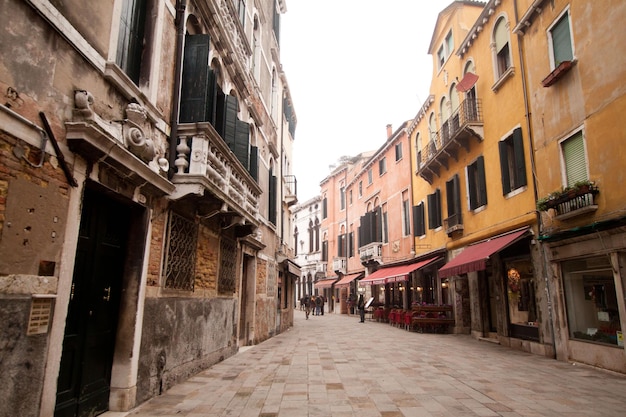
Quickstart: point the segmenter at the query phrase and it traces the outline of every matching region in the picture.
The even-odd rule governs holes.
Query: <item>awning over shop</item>
[[[362,271],[361,273],[358,273],[346,275],[334,285],[337,288],[346,287],[355,279],[363,275]]]
[[[512,244],[526,234],[528,229],[521,230],[471,245],[462,251],[459,255],[439,269],[438,274],[440,278],[463,274],[470,272],[482,270],[486,269],[486,262],[490,256]]]
[[[469,90],[474,86],[477,81],[479,77],[475,74],[471,72],[467,72],[469,73],[466,73],[462,80],[458,83],[456,87],[457,91],[461,92],[465,92]]]
[[[336,283],[337,277],[332,277],[330,278],[318,281],[314,284],[314,288],[319,289],[330,288],[335,281]]]
[[[434,257],[416,263],[392,267],[382,268],[374,272],[365,278],[359,281],[359,285],[379,285],[389,283],[399,282],[408,280],[408,274],[427,265],[440,258],[438,257]]]

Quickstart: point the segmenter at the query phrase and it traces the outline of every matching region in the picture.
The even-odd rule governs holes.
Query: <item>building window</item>
[[[367,173],[368,177],[368,185],[371,185],[373,181],[373,170],[370,168]]]
[[[573,186],[578,182],[588,180],[587,165],[583,135],[582,131],[579,131],[571,137],[561,142],[561,150],[564,172],[565,185],[569,187]]]
[[[424,202],[419,202],[421,203],[413,207],[413,216],[414,232],[414,236],[417,237],[425,235],[425,230],[426,230],[425,226],[424,211]]]
[[[434,193],[427,196],[428,210],[428,221],[429,229],[435,229],[441,227],[442,223],[441,208],[441,199],[440,190],[436,189]]]
[[[387,205],[385,204],[381,210],[382,216],[382,242],[384,243],[388,243],[389,230],[388,225],[388,220]]]
[[[166,250],[165,273],[165,288],[190,291],[194,291],[195,264],[197,240],[197,225],[192,221],[171,211],[168,221],[166,242],[167,242]]]
[[[273,167],[270,167],[269,174],[268,210],[268,219],[273,225],[277,225],[277,178],[274,174]]]
[[[360,218],[360,227],[358,228],[359,238],[359,245],[361,247],[373,242],[382,242],[383,227],[382,222],[382,209],[379,207],[367,212],[362,216]]]
[[[295,227],[294,232],[294,256],[297,256],[298,254],[298,229],[299,228]]]
[[[454,47],[452,32],[450,30],[446,36],[444,42],[440,47],[437,52],[438,66],[439,71],[443,66],[448,57],[450,56],[453,51]]]
[[[228,239],[222,236],[220,244],[220,267],[218,283],[218,292],[221,294],[231,294],[235,292],[236,288],[237,254],[236,252],[237,244],[235,240]],[[268,289],[269,287],[269,280],[268,278]]]
[[[343,187],[340,187],[340,210],[345,210],[346,204],[346,198],[345,187],[341,186]]]
[[[309,223],[308,231],[309,237],[309,248],[308,252],[310,253],[313,252],[314,248],[314,238],[315,232],[312,220],[310,220]]]
[[[395,145],[395,159],[396,161],[400,161],[402,158],[402,143],[399,143]]]
[[[479,156],[476,161],[467,167],[467,177],[468,185],[469,203],[470,209],[474,210],[487,204],[486,181],[484,163],[484,156]]]
[[[354,233],[352,230],[348,235],[348,257],[354,257],[354,252],[355,254],[354,247]]]
[[[502,179],[503,195],[506,195],[512,191],[527,185],[525,165],[525,159],[522,132],[521,128],[516,128],[510,136],[499,142],[499,146],[501,170]]]
[[[572,61],[574,57],[573,50],[574,50],[571,36],[571,32],[569,14],[569,10],[568,8],[552,27],[548,30],[551,66],[552,69],[557,68],[561,62],[568,61]]]
[[[380,161],[379,159],[379,175],[382,176],[385,172],[386,174],[386,158],[383,157]]]
[[[328,242],[329,241],[325,240],[322,242],[322,246],[321,261],[323,262],[327,262],[328,260]]]
[[[460,182],[458,174],[453,176],[453,178],[446,182],[446,189],[447,211],[448,216],[447,221],[447,229],[462,224],[461,207]]]
[[[508,23],[504,17],[501,17],[497,22],[494,29],[495,56],[496,72],[497,79],[501,78],[504,74],[511,66],[511,60],[509,42]]]
[[[442,45],[438,50],[437,54],[438,62],[438,69],[441,69],[443,66],[445,62],[445,58],[444,46]]]
[[[326,219],[327,217],[327,199],[325,196],[322,201],[322,219]]]
[[[363,185],[362,181],[359,181],[358,186],[358,197],[362,197],[362,193],[363,189],[362,185]]]
[[[565,297],[570,338],[579,340],[618,346],[617,332],[621,332],[618,298],[613,271],[608,256],[601,256],[564,262],[562,266]]]
[[[410,236],[410,216],[411,214],[410,209],[410,205],[408,195],[408,191],[404,191],[402,194],[402,209],[403,231],[403,236]]]
[[[141,71],[141,58],[143,54],[143,50],[145,31],[146,9],[146,0],[124,0],[122,6],[122,10],[120,18],[120,25],[117,49],[116,60],[117,65],[123,70],[134,83],[138,85]]]
[[[353,190],[351,189],[350,188],[348,197],[349,199],[349,205],[352,205],[353,203]]]
[[[239,21],[244,29],[245,27],[245,0],[238,0],[237,3],[237,9]]]
[[[315,218],[314,235],[314,244],[315,242],[314,249],[317,253],[320,249],[320,244],[319,246],[320,238],[319,234],[320,230],[320,226],[319,219]]]
[[[341,258],[342,257],[346,257],[347,251],[347,238],[346,234],[340,234],[339,236],[338,234],[337,256]]]

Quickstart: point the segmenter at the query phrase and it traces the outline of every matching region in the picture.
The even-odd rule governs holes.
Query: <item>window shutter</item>
[[[249,172],[253,179],[258,182],[258,147],[254,146],[250,146],[250,167]]]
[[[268,206],[269,212],[268,214],[269,220],[272,224],[276,225],[276,220],[277,216],[276,209],[276,201],[277,181],[277,177],[271,174],[269,184],[269,199]]]
[[[552,30],[552,38],[554,55],[555,67],[564,61],[570,61],[573,59],[573,55],[569,22],[569,14],[565,13]]]
[[[428,214],[428,221],[429,229],[435,229],[436,227],[435,216],[435,194],[429,194],[428,196],[427,194]]]
[[[235,137],[237,117],[238,109],[238,105],[237,98],[229,95],[225,95],[225,103],[224,114],[225,114],[223,135],[222,137],[231,150],[233,150],[235,145]]]
[[[522,132],[521,128],[516,128],[513,134],[513,144],[515,159],[515,179],[514,184],[515,188],[519,188],[523,186],[527,185],[525,163],[525,158],[523,140]]]
[[[511,184],[509,172],[508,149],[508,145],[506,140],[499,142],[500,163],[501,167],[501,179],[502,183],[503,195],[507,195],[511,190]]]
[[[500,52],[504,46],[506,46],[508,42],[507,35],[506,21],[504,18],[500,18],[497,23],[495,31],[495,36],[496,52]]]
[[[424,203],[422,202],[418,205],[413,207],[413,213],[414,235],[416,237],[421,236],[425,234],[424,213]]]
[[[382,242],[383,240],[383,226],[382,228],[383,222],[382,209],[383,208],[379,207],[375,209],[375,210],[373,226],[374,226],[374,231],[373,238],[374,236],[376,242]]]
[[[235,133],[235,141],[232,148],[233,151],[246,170],[249,170],[250,162],[250,149],[249,140],[250,132],[248,123],[237,120],[235,122],[236,126]]]
[[[322,202],[322,217],[323,219],[327,218],[327,198],[324,198]]]
[[[186,35],[185,41],[181,92],[179,121],[182,123],[189,123],[207,121],[210,114],[210,101],[213,73],[209,67],[209,35],[205,34],[197,35]]]
[[[479,205],[487,205],[486,177],[485,174],[484,160],[484,156],[479,156],[477,160],[478,186]]]
[[[586,162],[582,132],[578,132],[577,134],[563,142],[562,143],[562,150],[565,163],[567,186],[573,186],[576,182],[583,181],[588,179],[587,174]]]
[[[354,232],[350,232],[348,235],[348,257],[353,257],[354,255]]]
[[[382,218],[382,226],[381,230],[382,238],[382,242],[387,243],[388,243],[388,213],[386,212],[382,212],[381,210]]]

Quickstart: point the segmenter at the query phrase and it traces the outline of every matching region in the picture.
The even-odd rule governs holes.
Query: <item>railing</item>
[[[457,110],[442,124],[441,130],[435,132],[431,132],[431,140],[424,146],[420,152],[420,158],[418,158],[419,166],[424,166],[451,142],[455,139],[461,130],[472,124],[482,124],[482,107],[480,99],[469,99],[462,101]]]
[[[444,225],[446,229],[447,234],[450,235],[456,231],[460,231],[464,229],[461,213],[455,213],[444,220]]]
[[[565,193],[558,198],[550,201],[549,208],[553,208],[556,212],[556,217],[562,219],[571,217],[597,210],[597,206],[594,201],[595,196],[599,193],[598,189],[595,187],[588,187],[583,190],[573,191],[569,193]]]
[[[288,206],[293,205],[297,203],[297,180],[295,175],[284,175],[284,199]]]
[[[230,208],[248,215],[250,219],[257,219],[259,207],[259,199],[262,191],[257,183],[244,168],[222,139],[208,123],[196,123],[192,124],[181,124],[178,129],[179,139],[175,164],[177,171],[172,180],[177,186],[173,199],[179,198],[187,194],[204,194],[203,189],[209,189],[212,194],[218,197],[230,206]]]
[[[338,271],[344,273],[346,272],[347,263],[347,259],[344,257],[333,258],[333,271]]]
[[[326,272],[327,268],[327,262],[318,262],[316,265],[316,272]]]
[[[382,259],[382,242],[373,242],[359,248],[359,255],[361,262],[374,261],[380,262]]]

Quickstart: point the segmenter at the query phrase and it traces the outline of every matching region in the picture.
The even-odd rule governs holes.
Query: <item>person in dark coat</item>
[[[365,313],[365,303],[364,299],[363,294],[360,294],[358,299],[357,306],[359,311],[360,317],[360,322],[363,323],[364,323]]]

